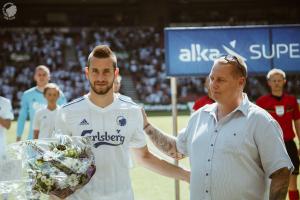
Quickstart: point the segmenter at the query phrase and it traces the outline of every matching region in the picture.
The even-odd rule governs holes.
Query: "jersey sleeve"
[[[66,114],[65,110],[62,108],[60,108],[57,113],[56,115],[55,124],[55,129],[54,129],[56,133],[60,134],[64,134],[67,135],[72,136],[72,131],[70,130],[68,124],[67,126]]]
[[[293,119],[296,120],[300,119],[300,115],[299,106],[296,98],[294,98],[294,102],[293,105],[294,109],[293,114]]]
[[[13,111],[11,103],[9,99],[5,99],[7,100],[5,104],[6,104],[3,109],[4,109],[3,116],[1,116],[3,119],[12,120],[14,119]]]
[[[17,125],[17,136],[20,137],[21,137],[23,133],[26,120],[28,115],[29,109],[28,101],[27,96],[24,92],[21,98],[21,105],[20,109],[19,114]]]
[[[133,134],[130,139],[130,147],[135,148],[140,148],[146,146],[146,141],[145,134],[143,128],[143,119],[142,112],[139,108],[137,115],[135,115],[136,119],[134,122],[136,124],[136,128]]]
[[[293,165],[285,148],[283,140],[283,134],[279,124],[273,119],[266,120],[264,119],[257,120],[256,130],[254,134],[255,143],[256,143],[261,160],[262,166],[268,177],[274,172],[279,169],[286,167],[293,170]]]

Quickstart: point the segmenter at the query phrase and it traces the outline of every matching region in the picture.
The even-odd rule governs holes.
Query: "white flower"
[[[68,185],[71,185],[69,186],[74,187],[78,185],[79,183],[77,176],[74,174],[72,174],[72,175],[68,177]]]
[[[46,176],[42,176],[41,179],[42,182],[45,182],[47,180]]]

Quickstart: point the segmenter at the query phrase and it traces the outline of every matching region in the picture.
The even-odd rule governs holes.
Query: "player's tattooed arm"
[[[173,137],[163,133],[158,129],[154,127],[149,123],[147,123],[144,128],[144,130],[151,140],[154,145],[161,151],[167,155],[173,158],[178,160],[184,158],[184,155],[179,152],[178,151],[176,145],[176,139]]]
[[[270,177],[272,179],[271,183],[269,199],[272,200],[285,200],[286,198],[289,182],[290,170],[287,168],[281,168],[273,173]]]

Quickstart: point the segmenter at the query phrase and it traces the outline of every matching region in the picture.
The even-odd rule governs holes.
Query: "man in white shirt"
[[[47,106],[46,108],[42,108],[36,112],[34,119],[33,127],[34,129],[34,139],[49,138],[51,138],[54,131],[56,114],[59,107],[57,104],[57,101],[60,95],[60,90],[58,86],[56,84],[52,83],[48,83],[43,91],[45,99],[47,100]]]
[[[148,151],[143,130],[143,118],[141,109],[138,105],[113,93],[113,83],[118,75],[117,60],[115,55],[108,46],[101,45],[94,48],[88,58],[87,66],[85,70],[86,76],[90,83],[90,92],[86,95],[71,102],[62,107],[59,111],[56,123],[56,129],[63,132],[61,133],[76,136],[87,136],[91,138],[93,142],[93,151],[95,156],[96,168],[96,172],[88,184],[78,191],[71,195],[68,199],[85,200],[134,200],[129,173],[129,150],[132,149],[138,162],[150,169],[165,176],[177,178],[189,182],[189,172],[181,168],[161,160]]]
[[[191,167],[191,184],[190,189],[191,193],[190,200],[261,200],[269,192],[269,200],[285,200],[289,181],[289,175],[294,168],[284,146],[281,128],[277,122],[264,110],[250,102],[243,90],[246,83],[247,71],[246,64],[240,59],[231,55],[227,55],[216,59],[209,75],[210,80],[209,85],[212,96],[216,103],[202,107],[191,116],[187,128],[176,138],[171,137],[164,134],[150,124],[146,124],[144,129],[154,144],[163,152],[172,157],[179,159],[185,156],[189,156]],[[269,191],[266,179],[272,179]]]
[[[11,125],[11,121],[14,119],[13,112],[10,100],[1,96],[0,97],[0,159],[2,159],[2,157],[5,153],[6,139],[5,135],[5,131],[9,129]],[[2,196],[3,200],[6,200],[8,196],[7,194],[3,194]]]
[[[6,143],[5,131],[9,129],[11,125],[11,121],[14,119],[13,112],[10,100],[1,96],[0,97],[0,156],[2,156],[4,154]]]

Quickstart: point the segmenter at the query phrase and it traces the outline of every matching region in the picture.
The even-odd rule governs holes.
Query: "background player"
[[[47,101],[47,107],[41,109],[37,111],[35,115],[33,124],[34,130],[34,139],[45,138],[49,138],[51,137],[54,130],[55,124],[55,120],[58,108],[60,107],[57,105],[57,101],[59,97],[60,93],[60,89],[57,85],[53,83],[48,83],[50,84],[47,84],[44,90],[44,95]]]
[[[45,66],[44,65],[40,65],[36,67],[34,75],[34,79],[36,82],[36,86],[25,91],[22,96],[21,101],[21,107],[19,113],[18,121],[17,126],[17,136],[16,141],[20,141],[24,131],[24,128],[27,117],[29,114],[30,125],[29,130],[28,139],[32,139],[33,137],[33,121],[35,113],[38,109],[45,107],[47,104],[47,102],[43,94],[44,89],[45,87],[48,83],[50,79],[50,73],[49,69]],[[58,105],[61,105],[66,103],[66,99],[64,95],[61,93],[59,98],[58,101]]]
[[[286,77],[285,72],[280,69],[273,69],[268,72],[267,76],[268,86],[270,87],[271,93],[261,97],[256,101],[257,105],[263,108],[271,114],[277,121],[280,125],[283,131],[283,135],[286,148],[295,168],[290,177],[289,186],[289,200],[299,200],[299,193],[297,187],[297,177],[299,173],[299,151],[294,141],[295,135],[293,128],[293,122],[294,122],[296,134],[300,139],[300,115],[299,108],[296,97],[288,94],[284,92],[284,88],[286,81]]]

